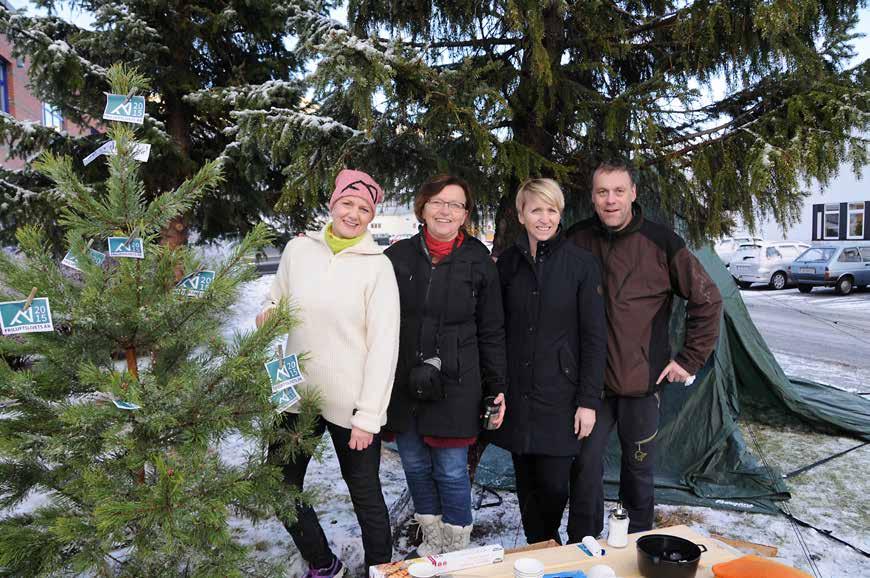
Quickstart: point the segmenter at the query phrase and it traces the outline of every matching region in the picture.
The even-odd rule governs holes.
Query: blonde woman
[[[491,434],[490,441],[512,453],[520,510],[527,543],[553,539],[560,543],[559,527],[569,495],[571,464],[580,450],[582,441],[593,429],[602,393],[607,337],[599,268],[596,257],[565,239],[561,225],[564,197],[559,185],[551,179],[530,179],[523,183],[517,192],[516,205],[519,220],[525,229],[514,245],[503,252],[498,261],[504,308],[508,366],[507,413],[502,427]]]

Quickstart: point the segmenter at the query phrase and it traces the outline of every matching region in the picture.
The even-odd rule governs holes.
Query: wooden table
[[[498,564],[453,572],[450,575],[456,578],[514,578],[513,565],[516,559],[526,557],[534,558],[541,561],[545,566],[545,573],[550,573],[580,569],[586,571],[597,564],[605,564],[611,567],[619,578],[642,578],[637,567],[637,556],[635,542],[641,536],[648,534],[666,534],[684,538],[707,547],[707,553],[702,553],[696,578],[712,578],[713,574],[711,569],[713,565],[740,557],[741,553],[715,539],[703,536],[683,525],[628,535],[628,546],[620,549],[609,547],[604,539],[599,541],[606,552],[602,558],[591,558],[575,545],[570,545],[530,551],[507,554],[504,561]]]

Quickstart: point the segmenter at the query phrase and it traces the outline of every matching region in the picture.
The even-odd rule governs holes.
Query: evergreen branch
[[[281,108],[274,108],[266,111],[254,110],[231,111],[231,116],[242,120],[253,119],[275,123],[285,123],[299,126],[304,129],[327,133],[338,131],[349,133],[353,137],[362,136],[363,132],[346,125],[332,118]]]
[[[445,41],[438,42],[420,43],[419,42],[407,43],[407,46],[415,48],[431,49],[454,48],[491,48],[501,46],[522,46],[524,42],[522,38],[472,38],[467,40]],[[388,39],[381,39],[382,42],[388,42]]]
[[[165,193],[157,197],[149,206],[144,214],[144,220],[150,230],[161,230],[173,219],[187,211],[197,203],[204,195],[213,190],[223,182],[223,167],[217,160],[206,162],[193,177],[187,180],[174,191]]]
[[[69,44],[62,40],[54,40],[40,29],[38,22],[48,22],[54,20],[50,18],[28,17],[11,12],[5,3],[0,3],[0,25],[4,26],[9,37],[13,39],[13,43],[16,38],[26,38],[38,44],[44,49],[62,55],[72,55],[80,66],[93,75],[105,80],[107,70],[80,56]],[[64,22],[65,26],[74,27],[74,25]],[[85,32],[80,29],[75,29],[81,32]]]

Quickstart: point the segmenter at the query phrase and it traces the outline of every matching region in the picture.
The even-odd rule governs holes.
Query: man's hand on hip
[[[685,382],[691,375],[675,361],[673,359],[662,371],[656,382],[657,385],[661,383],[663,379],[667,378],[669,382]]]

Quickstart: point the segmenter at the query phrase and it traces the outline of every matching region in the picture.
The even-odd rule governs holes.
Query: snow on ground
[[[866,550],[870,550],[870,514],[864,504],[869,451],[866,447],[788,481],[794,495],[789,505],[793,514]],[[781,560],[807,571],[811,570],[792,527],[785,517],[678,506],[659,506],[656,511],[662,523],[686,523],[701,533],[714,533],[737,539],[778,546]],[[359,529],[331,446],[328,442],[322,463],[312,462],[305,484],[316,488],[322,498],[316,508],[331,544],[357,577],[364,573]],[[765,454],[775,467],[787,472],[855,445],[856,440],[779,427],[768,427],[752,425]],[[503,502],[500,506],[483,508],[475,512],[474,544],[500,543],[507,549],[525,544],[515,493],[499,492]],[[820,578],[865,578],[870,575],[870,560],[810,529],[801,528],[800,532],[815,560]],[[270,556],[287,556],[289,576],[305,568],[284,529],[276,520],[256,528],[239,521],[237,527],[245,540]],[[253,328],[253,321],[273,276],[266,276],[245,286],[242,296],[232,312],[235,319],[228,324],[228,330]],[[395,503],[406,487],[398,455],[385,447],[382,453],[381,478],[388,507]],[[829,382],[833,371],[845,379],[851,373],[775,352],[787,373]],[[396,558],[410,551],[409,532],[401,532],[394,546]],[[475,488],[474,502],[482,496],[484,503],[494,499]],[[565,519],[561,535],[566,538]],[[838,305],[832,301],[823,305],[830,307]]]
[[[788,481],[794,495],[789,506],[794,515],[834,534],[865,550],[870,550],[870,512],[866,507],[865,489],[870,451],[865,447]],[[710,533],[779,547],[779,558],[812,574],[794,530],[784,517],[679,506],[657,506],[658,524],[686,523],[701,533]],[[322,461],[312,461],[306,479],[306,489],[314,490],[321,523],[334,551],[348,565],[352,576],[364,576],[363,557],[359,528],[330,441],[326,440]],[[800,430],[754,424],[752,428],[772,465],[787,472],[855,445],[856,440]],[[306,568],[284,527],[276,518],[254,525],[245,520],[233,519],[232,525],[240,540],[250,545],[264,558],[287,561],[287,576],[301,576]],[[515,493],[502,491],[500,506],[477,509],[472,540],[474,546],[497,542],[508,548],[525,545]],[[821,578],[865,578],[870,575],[870,560],[812,530],[801,528],[801,532]],[[274,276],[265,276],[247,284],[232,309],[224,333],[228,338],[236,331],[250,331]],[[399,502],[406,486],[398,455],[386,446],[382,451],[381,479],[388,508]],[[834,370],[839,378],[846,379],[849,373],[775,352],[787,373],[824,381]],[[255,447],[248,441],[235,436],[224,441],[219,450],[228,462],[239,461]],[[395,558],[403,557],[412,547],[409,541],[412,531],[400,531],[394,547]],[[47,499],[38,493],[28,498],[16,511],[25,511],[38,506]],[[492,501],[493,497],[475,488],[474,503]],[[562,535],[565,539],[565,522],[563,518]]]
[[[774,349],[773,353],[786,375],[792,377],[799,377],[813,381],[830,385],[854,393],[870,391],[870,360],[866,365],[858,367],[850,365],[826,361],[822,362]]]

